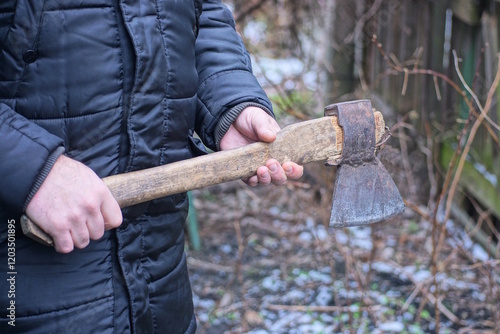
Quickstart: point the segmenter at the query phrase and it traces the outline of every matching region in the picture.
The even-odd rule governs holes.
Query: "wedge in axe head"
[[[334,188],[332,208],[330,222],[330,227],[345,227],[363,225],[380,221],[394,216],[404,211],[404,202],[392,178],[379,160],[375,155],[376,142],[374,114],[370,100],[361,100],[330,105],[325,108],[325,116],[337,116],[339,124],[343,131],[344,140],[341,159],[337,162],[339,166],[337,172]]]

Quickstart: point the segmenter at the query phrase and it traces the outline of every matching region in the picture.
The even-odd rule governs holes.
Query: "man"
[[[273,142],[279,127],[271,116],[271,104],[251,73],[249,57],[235,31],[232,15],[218,0],[92,0],[72,1],[6,0],[0,4],[0,257],[8,275],[0,285],[0,331],[12,333],[194,333],[196,328],[184,250],[183,225],[187,211],[186,194],[180,194],[121,210],[101,179],[109,175],[143,169],[192,157],[204,151],[194,132],[212,149],[229,149],[259,141]],[[276,183],[302,176],[302,167],[292,162],[282,164],[271,159],[247,181],[250,185]],[[24,212],[55,240],[55,249],[39,245],[18,232],[14,236],[8,228]]]

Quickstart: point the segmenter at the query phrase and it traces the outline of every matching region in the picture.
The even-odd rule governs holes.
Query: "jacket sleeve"
[[[0,205],[7,207],[10,211],[20,213],[24,211],[31,198],[41,185],[58,157],[64,152],[63,141],[15,112],[6,105],[0,103],[0,183]]]
[[[234,107],[246,103],[262,106],[264,110],[272,114],[272,106],[263,90],[252,72],[250,57],[235,29],[235,24],[232,14],[226,6],[222,4],[220,0],[205,0],[203,4],[203,9],[200,19],[199,34],[196,43],[196,58],[199,77],[198,92],[198,112],[196,120],[196,130],[205,144],[213,150],[217,149],[217,137],[214,132],[221,117],[231,111]]]

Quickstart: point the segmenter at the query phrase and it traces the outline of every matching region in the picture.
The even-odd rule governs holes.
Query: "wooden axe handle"
[[[236,149],[218,152],[157,167],[107,177],[103,179],[121,208],[163,197],[247,177],[254,175],[259,167],[265,165],[266,161],[272,158],[277,160],[281,163],[288,161],[304,164],[315,161],[335,160],[341,157],[343,140],[343,134],[335,115],[288,125],[279,132],[275,141],[271,143],[259,142]],[[21,225],[25,234],[39,242],[49,245],[53,245],[52,238],[24,215],[21,220]],[[376,135],[376,143],[380,142],[385,132],[385,124],[381,113],[376,111],[375,115]]]

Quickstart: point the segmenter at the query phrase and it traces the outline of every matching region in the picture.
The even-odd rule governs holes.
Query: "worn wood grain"
[[[315,161],[321,161],[341,157],[343,137],[336,117],[332,116],[298,123],[289,126],[280,131],[274,143],[257,143],[236,149],[214,153],[157,167],[144,170],[111,176],[103,179],[122,208],[170,195],[252,176],[260,166],[265,165],[266,161],[272,158],[277,160],[281,163],[292,161],[303,164]],[[376,112],[377,133],[377,141],[383,136],[385,123],[381,114]]]

